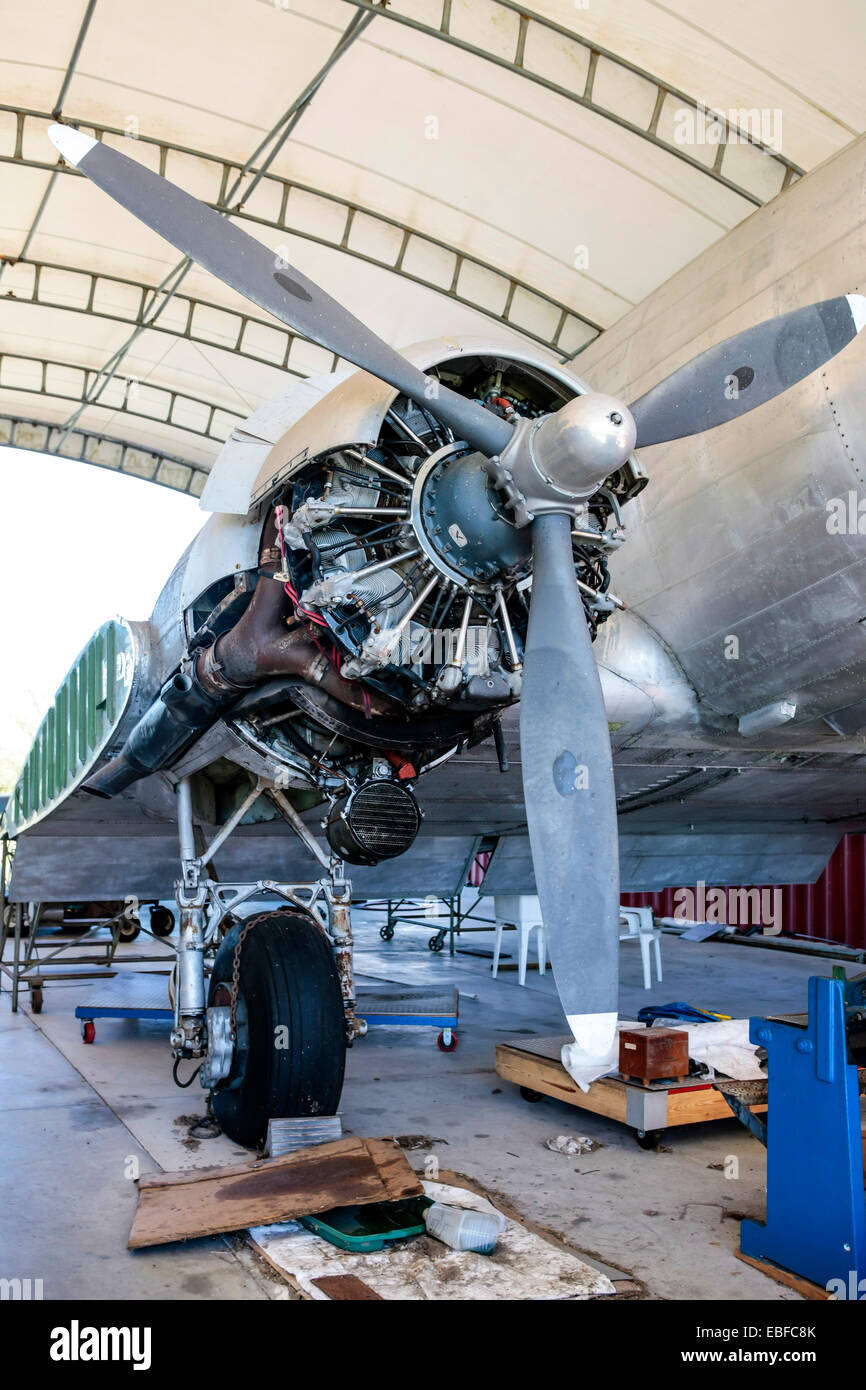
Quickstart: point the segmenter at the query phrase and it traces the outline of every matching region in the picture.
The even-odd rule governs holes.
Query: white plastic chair
[[[619,941],[635,941],[640,945],[642,964],[644,989],[648,990],[652,988],[652,966],[651,949],[654,954],[658,983],[663,980],[660,947],[661,931],[655,928],[652,909],[648,907],[620,907],[620,922],[626,929],[620,932]]]
[[[503,929],[505,925],[515,926],[518,932],[518,981],[521,986],[525,986],[529,938],[534,927],[537,931],[536,945],[539,975],[545,975],[547,952],[546,930],[542,919],[538,897],[533,895],[494,895],[494,906],[496,930],[492,975],[495,979],[498,974]]]

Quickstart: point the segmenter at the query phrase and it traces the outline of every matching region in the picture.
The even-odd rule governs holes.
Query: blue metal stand
[[[866,1274],[866,1210],[857,1067],[848,1062],[846,1034],[846,981],[813,977],[809,982],[808,1027],[773,1020],[751,1019],[750,1041],[767,1049],[769,1077],[767,1161],[767,1209],[765,1225],[747,1220],[741,1224],[741,1248],[744,1254],[774,1263],[824,1287],[838,1280],[836,1287],[857,1288]]]

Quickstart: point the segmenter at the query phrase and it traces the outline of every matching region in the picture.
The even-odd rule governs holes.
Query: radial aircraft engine
[[[344,1046],[359,1028],[352,1011],[350,936],[340,865],[377,863],[410,847],[422,819],[413,789],[424,773],[475,740],[498,736],[501,710],[519,700],[523,789],[535,874],[557,988],[574,1040],[572,1056],[603,1069],[613,1058],[617,1012],[619,895],[616,811],[608,723],[591,642],[619,600],[610,592],[607,557],[623,542],[622,507],[648,483],[634,449],[711,430],[777,396],[842,350],[862,328],[866,299],[846,294],[767,320],[711,348],[629,403],[590,389],[528,353],[461,350],[403,356],[302,274],[222,216],[130,158],[66,125],[49,131],[63,157],[166,240],[282,322],[362,370],[324,395],[273,449],[253,486],[245,522],[213,532],[227,544],[212,582],[183,612],[185,647],[122,742],[88,774],[84,789],[107,798],[187,756],[221,720],[228,723],[271,771],[249,790],[216,838],[220,839],[263,791],[330,870],[327,922],[299,909],[247,919],[224,934],[205,995],[205,960],[220,942],[204,856],[194,843],[189,778],[176,783],[181,843],[181,945],[173,1045],[176,1058],[204,1058],[203,1077],[225,1130],[241,1142],[258,1142],[270,1116],[334,1111],[342,1083]],[[347,392],[381,400],[374,431],[346,439],[337,405]],[[298,814],[316,800],[323,801],[330,862]],[[292,1017],[290,1046],[275,1053],[272,1029]]]

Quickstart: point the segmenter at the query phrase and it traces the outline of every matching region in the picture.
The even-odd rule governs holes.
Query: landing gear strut
[[[178,909],[178,966],[172,1046],[174,1058],[202,1058],[199,1083],[210,1092],[211,1108],[227,1136],[243,1146],[261,1147],[271,1118],[336,1112],[342,1087],[346,1048],[367,1026],[356,1018],[350,911],[351,887],[343,878],[341,861],[329,858],[282,794],[261,778],[203,854],[195,853],[190,782],[184,777],[176,787],[182,876],[175,886]],[[266,791],[327,873],[315,883],[289,884],[268,880],[251,883],[222,883],[207,876],[206,866],[260,793]],[[246,917],[221,934],[242,904],[263,896],[282,898],[286,906]],[[214,960],[206,991],[206,959]]]

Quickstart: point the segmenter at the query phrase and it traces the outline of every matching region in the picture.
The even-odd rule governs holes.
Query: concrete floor
[[[419,1170],[433,1160],[505,1195],[527,1218],[560,1233],[582,1250],[635,1276],[651,1299],[791,1300],[798,1297],[735,1259],[739,1216],[763,1216],[764,1152],[734,1120],[670,1130],[659,1153],[641,1151],[629,1129],[549,1099],[530,1105],[492,1069],[495,1042],[561,1032],[563,1023],[551,976],[530,972],[525,989],[510,972],[492,981],[489,961],[472,955],[432,955],[425,946],[433,926],[402,927],[388,944],[379,940],[380,915],[356,913],[357,972],[360,979],[429,985],[456,984],[461,990],[459,1048],[449,1055],[437,1050],[434,1029],[375,1029],[350,1052],[341,1108],[346,1131],[367,1135],[426,1135],[435,1142],[408,1155]],[[248,1155],[223,1137],[198,1141],[189,1134],[189,1117],[205,1114],[204,1096],[197,1084],[184,1093],[171,1082],[166,1024],[99,1020],[95,1045],[84,1046],[72,1010],[99,986],[82,980],[46,986],[43,1013],[30,1017],[25,993],[19,1014],[12,1016],[7,991],[0,1005],[0,1259],[2,1276],[42,1278],[45,1298],[276,1298],[289,1296],[239,1241],[215,1239],[133,1253],[124,1249],[137,1195],[132,1178],[139,1172],[227,1163]],[[632,1017],[643,1003],[682,999],[737,1016],[805,1010],[808,975],[828,973],[829,963],[776,952],[663,938],[664,984],[644,992],[637,947],[622,947],[621,1014]],[[578,1160],[548,1151],[543,1141],[560,1133],[589,1134],[603,1146]],[[492,932],[462,938],[469,950],[492,945]],[[718,1170],[733,1155],[739,1164],[736,1180]],[[504,937],[514,954],[514,934]]]

